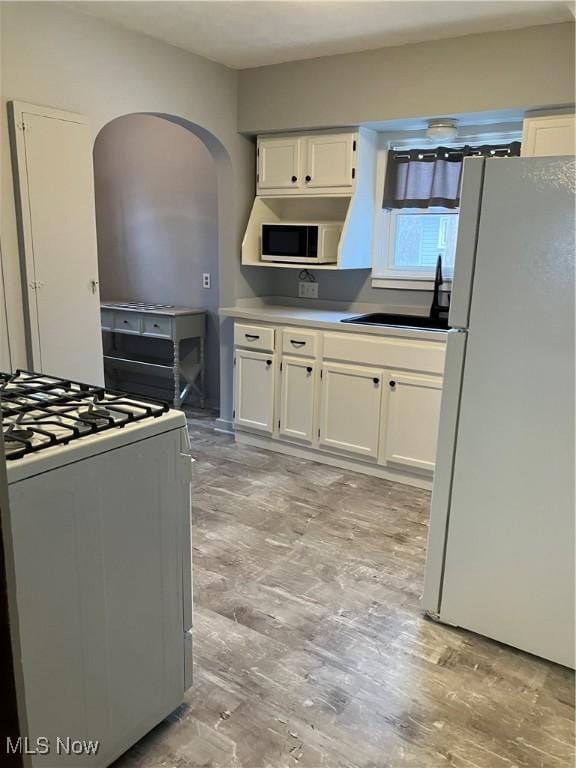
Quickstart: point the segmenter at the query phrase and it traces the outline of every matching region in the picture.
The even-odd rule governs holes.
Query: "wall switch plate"
[[[298,296],[301,298],[318,298],[318,283],[316,282],[301,281],[298,285]]]
[[[208,289],[211,287],[211,274],[209,273],[203,273],[203,288]]]

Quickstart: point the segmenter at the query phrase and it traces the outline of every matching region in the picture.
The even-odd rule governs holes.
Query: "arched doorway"
[[[136,301],[206,308],[207,312],[207,385],[209,402],[216,404],[219,399],[219,348],[217,311],[219,303],[219,203],[220,179],[227,169],[227,153],[209,132],[173,116],[140,113],[122,116],[111,121],[99,132],[94,147],[96,210],[101,299]],[[165,383],[160,380],[147,379],[132,374],[124,383],[130,388],[152,389],[151,394],[164,395]],[[126,343],[138,352],[151,343],[143,339],[127,339]],[[203,287],[203,277],[210,275],[210,288]]]

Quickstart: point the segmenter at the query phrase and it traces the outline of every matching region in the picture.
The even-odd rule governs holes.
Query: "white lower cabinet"
[[[330,449],[335,449],[375,459],[378,455],[382,385],[383,374],[381,370],[352,365],[334,364],[324,364],[322,370],[321,395],[320,446]]]
[[[355,469],[379,476],[429,488],[434,470],[445,350],[445,342],[434,338],[365,335],[339,332],[320,332],[314,329],[237,323],[235,329],[235,426],[239,439],[269,448]]]
[[[316,387],[317,365],[314,360],[303,358],[284,356],[281,365],[280,411],[279,420],[279,434],[288,439],[295,439],[301,441],[312,442],[314,426],[314,408]]]
[[[387,389],[387,404],[384,421],[384,441],[383,459],[388,464],[403,465],[412,469],[434,471],[438,423],[440,408],[442,381],[440,377],[416,375],[402,372],[396,373],[386,372],[385,385]]]
[[[234,418],[236,426],[253,429],[272,434],[274,421],[275,365],[274,354],[241,349],[236,349],[234,358],[235,374],[235,405]]]

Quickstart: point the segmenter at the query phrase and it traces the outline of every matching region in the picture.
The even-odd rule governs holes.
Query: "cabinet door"
[[[235,353],[235,424],[240,427],[246,427],[270,433],[273,431],[275,376],[274,356],[270,354],[237,349]]]
[[[298,187],[300,183],[299,173],[301,145],[301,139],[297,137],[290,137],[266,138],[258,140],[258,190],[275,189],[285,189]]]
[[[442,382],[440,378],[400,373],[391,373],[386,377],[388,390],[385,435],[384,458],[386,463],[392,463],[422,470],[434,471]]]
[[[526,156],[549,156],[574,154],[576,150],[576,118],[572,115],[527,118],[524,122],[521,155]]]
[[[101,335],[92,150],[93,140],[90,129],[83,117],[42,107],[17,103],[12,110],[17,159],[16,176],[19,193],[28,318],[30,327],[31,361],[34,370],[95,385],[104,385],[102,339]]]
[[[282,361],[281,372],[280,425],[280,434],[284,437],[312,442],[314,422],[314,408],[316,373],[316,362],[305,358],[289,357],[285,356]]]
[[[350,188],[353,184],[353,179],[355,134],[331,134],[306,137],[306,155],[304,185],[306,189],[329,188]]]
[[[325,364],[322,370],[320,443],[322,447],[340,450],[369,457],[376,457],[378,453],[382,381],[383,377],[382,371],[358,366],[334,364]]]

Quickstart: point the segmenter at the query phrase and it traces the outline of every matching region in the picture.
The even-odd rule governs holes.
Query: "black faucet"
[[[443,283],[442,268],[442,258],[440,253],[437,260],[434,284],[433,300],[431,305],[429,317],[433,320],[439,320],[442,315],[447,316],[449,301],[447,306],[443,306],[440,302],[440,287]]]

